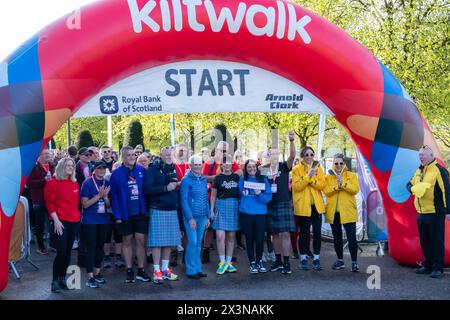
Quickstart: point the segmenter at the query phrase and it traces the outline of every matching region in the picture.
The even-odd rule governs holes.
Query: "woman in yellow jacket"
[[[344,227],[349,245],[349,249],[352,261],[351,272],[359,272],[359,267],[357,261],[356,223],[358,220],[358,215],[356,201],[356,195],[359,191],[359,184],[357,175],[347,170],[344,161],[344,156],[341,154],[336,154],[333,161],[334,165],[332,170],[325,176],[326,184],[324,191],[326,198],[326,222],[331,224],[333,235],[335,249],[338,259],[331,268],[337,270],[344,269],[345,265],[343,259],[343,241],[342,226]]]
[[[321,246],[321,234],[322,218],[321,214],[325,213],[325,207],[321,190],[325,187],[325,180],[323,171],[318,161],[314,161],[314,150],[310,147],[304,147],[301,152],[302,161],[292,169],[292,187],[294,210],[294,214],[300,227],[299,245],[300,249],[300,268],[304,270],[310,270],[307,261],[307,255],[310,233],[311,223],[313,227],[313,266],[314,270],[322,270],[319,258]]]

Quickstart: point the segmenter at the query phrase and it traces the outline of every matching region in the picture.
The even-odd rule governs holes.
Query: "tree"
[[[100,146],[104,145],[107,141],[107,122],[106,117],[92,117],[88,118],[71,118],[70,122],[71,122],[72,141],[68,142],[67,139],[67,125],[63,125],[60,129],[55,135],[54,138],[56,145],[63,149],[69,146],[74,143],[74,138],[77,133],[83,130],[88,130],[92,133],[94,144],[92,145]],[[119,118],[121,117],[113,117],[113,119]]]
[[[130,121],[124,137],[123,146],[130,146],[134,148],[139,144],[144,146],[144,138],[142,125],[139,120],[133,120],[131,121]]]
[[[78,133],[75,143],[75,146],[79,149],[83,147],[89,147],[94,146],[94,142],[91,134],[89,130],[83,130]]]
[[[214,142],[215,147],[214,152],[217,146],[219,141],[223,140],[229,142],[230,146],[229,153],[233,154],[235,150],[235,148],[232,137],[227,127],[224,123],[219,123],[213,128],[220,133],[220,134]]]
[[[309,8],[341,27],[371,51],[394,75],[402,84],[413,99],[419,109],[428,121],[438,142],[446,149],[450,148],[450,137],[448,133],[450,114],[450,97],[449,93],[450,83],[450,21],[450,8],[448,0],[319,0],[315,1],[297,0],[294,1]]]

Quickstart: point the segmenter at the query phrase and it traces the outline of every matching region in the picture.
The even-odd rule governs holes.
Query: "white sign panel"
[[[143,71],[121,81],[103,91],[89,101],[73,117],[88,117],[106,115],[125,115],[175,113],[236,112],[283,112],[332,114],[328,107],[308,91],[295,83],[266,70],[248,65],[223,61],[212,61],[194,60],[164,65]]]
[[[255,182],[244,181],[244,188],[249,189],[265,191],[265,183],[261,183]]]

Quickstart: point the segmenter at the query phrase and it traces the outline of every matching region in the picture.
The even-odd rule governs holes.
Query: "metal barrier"
[[[8,260],[10,268],[13,272],[16,278],[19,279],[21,278],[20,274],[16,268],[16,264],[22,260],[24,260],[33,266],[36,270],[40,270],[30,259],[31,251],[31,247],[30,243],[32,239],[32,236],[30,224],[30,218],[28,201],[25,197],[21,197],[18,205],[14,220],[13,229],[11,233],[11,238],[9,256]]]

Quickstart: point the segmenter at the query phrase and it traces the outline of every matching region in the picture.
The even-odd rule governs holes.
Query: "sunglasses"
[[[310,156],[308,157],[313,157],[314,155],[314,153],[305,153],[305,156],[307,157]]]
[[[337,163],[335,163],[333,164],[337,166],[340,165],[344,165],[344,163],[339,163],[341,162]]]
[[[111,153],[111,150],[104,150],[103,153]]]

